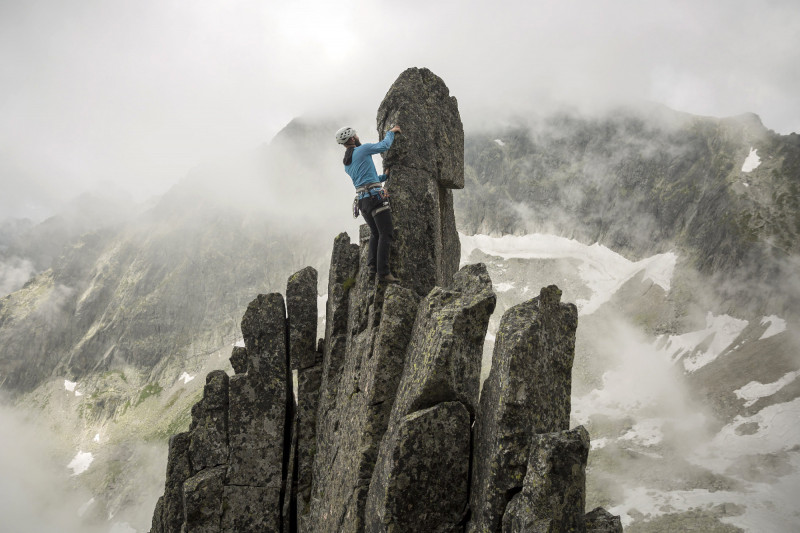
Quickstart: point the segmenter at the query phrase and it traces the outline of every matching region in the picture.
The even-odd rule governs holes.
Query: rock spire
[[[590,440],[584,428],[569,429],[571,374],[577,319],[575,305],[562,303],[558,287],[545,287],[538,297],[508,310],[502,319],[489,377],[480,394],[480,371],[483,343],[496,298],[484,264],[467,265],[458,270],[459,250],[450,189],[463,187],[463,132],[456,103],[441,80],[426,69],[408,69],[394,83],[378,112],[378,129],[384,132],[394,121],[404,128],[385,160],[392,170],[391,189],[394,216],[401,234],[393,251],[394,268],[404,282],[386,287],[376,283],[366,269],[368,229],[363,225],[356,245],[343,233],[334,240],[327,290],[325,337],[316,342],[317,272],[309,267],[289,277],[285,299],[279,294],[259,295],[247,308],[241,325],[246,347],[232,350],[233,376],[219,370],[208,374],[202,400],[193,407],[191,429],[170,439],[165,491],[155,510],[151,533],[283,532],[290,533],[621,531],[620,521],[600,508],[585,516],[585,469]],[[297,388],[293,392],[291,371],[297,371]]]

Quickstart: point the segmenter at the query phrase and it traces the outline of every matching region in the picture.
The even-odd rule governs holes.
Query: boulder
[[[183,491],[185,531],[195,533],[222,533],[221,522],[223,507],[223,492],[225,473],[225,467],[215,467],[201,472],[186,480],[183,485]]]
[[[470,443],[470,414],[461,402],[442,402],[433,407],[412,413],[401,420],[387,457],[373,475],[374,485],[370,487],[370,505],[367,517],[366,531],[373,533],[392,531],[424,531],[434,533],[456,532],[462,530],[461,522],[467,510]]]
[[[526,473],[521,491],[510,500],[502,519],[502,533],[540,533],[581,532],[585,530],[584,510],[585,506],[585,472],[589,449],[589,434],[581,425],[571,431],[536,434],[532,437]]]
[[[623,533],[620,517],[613,515],[601,507],[598,507],[585,515],[585,525],[587,533]]]

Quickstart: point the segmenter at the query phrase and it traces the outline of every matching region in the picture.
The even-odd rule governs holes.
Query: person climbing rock
[[[343,162],[346,172],[351,178],[357,194],[356,205],[371,230],[369,245],[368,265],[371,275],[377,274],[382,283],[395,283],[401,281],[392,275],[389,269],[389,254],[394,231],[388,195],[381,182],[388,181],[390,172],[388,168],[383,175],[378,175],[372,159],[373,155],[387,151],[392,145],[396,133],[401,133],[400,127],[396,125],[388,130],[382,142],[361,144],[356,130],[350,127],[344,127],[338,130],[335,135],[337,143],[344,145],[346,150]],[[357,216],[355,209],[353,214]]]

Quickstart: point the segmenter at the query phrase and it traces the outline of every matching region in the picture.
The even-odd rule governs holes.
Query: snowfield
[[[742,172],[750,172],[754,170],[760,166],[761,162],[760,158],[757,154],[757,150],[751,147],[749,154],[745,160],[741,169]]]
[[[693,372],[717,359],[733,342],[748,325],[748,321],[735,318],[728,315],[720,315],[716,316],[709,311],[706,317],[706,328],[696,331],[657,339],[657,343],[663,345],[661,349],[668,354],[671,361],[676,362],[682,359],[683,365],[686,371]],[[710,345],[703,351],[698,351],[698,347],[709,339],[711,339]]]
[[[73,476],[80,475],[88,469],[94,460],[93,454],[89,452],[83,452],[79,450],[76,455],[66,467],[73,470]]]
[[[575,302],[581,315],[587,315],[593,313],[603,304],[609,301],[619,288],[639,273],[643,273],[646,280],[650,280],[668,292],[677,257],[674,253],[659,254],[636,262],[631,261],[600,244],[586,245],[575,240],[544,234],[532,234],[520,236],[505,235],[501,237],[482,235],[469,236],[460,234],[462,264],[466,263],[471,253],[477,249],[489,255],[501,257],[506,260],[514,258],[523,259],[560,259],[567,258],[581,261],[579,272],[581,279],[592,292],[590,299],[579,299]]]
[[[742,348],[783,333],[788,327],[785,319],[774,315],[761,317],[760,325],[765,328],[760,337],[743,335],[750,322],[741,318],[708,311],[703,328],[671,335],[649,336],[630,324],[612,322],[604,332],[607,339],[596,339],[589,352],[608,351],[615,362],[607,367],[597,387],[577,396],[573,391],[571,425],[591,426],[594,419],[623,421],[616,430],[603,429],[599,436],[592,435],[591,454],[633,454],[661,462],[675,456],[675,442],[684,447],[679,456],[682,461],[739,484],[739,490],[685,487],[673,490],[645,486],[634,476],[619,472],[627,482],[622,496],[608,511],[620,515],[624,525],[631,525],[641,513],[646,520],[683,511],[725,509],[719,520],[755,533],[800,531],[800,511],[796,510],[800,491],[800,399],[768,406],[752,416],[736,416],[720,429],[709,415],[689,400],[691,396],[683,377]],[[568,292],[590,296],[575,300],[582,317],[596,313],[627,282],[639,274],[668,293],[678,256],[669,252],[633,262],[599,244],[589,246],[570,239],[550,235],[534,234],[519,236],[460,235],[463,266],[475,250],[499,259],[487,261],[499,299],[506,299],[508,306],[538,294],[538,288],[511,272],[526,272],[522,267],[511,270],[505,261],[512,259],[567,259],[578,266],[566,278],[552,280],[559,286],[566,282]],[[748,407],[796,382],[800,374],[799,369],[787,372],[771,384],[752,381],[731,392]],[[490,324],[485,351],[491,351],[496,326]],[[754,169],[760,162],[753,148],[745,168]]]
[[[774,315],[762,317],[761,324],[762,325],[770,324],[766,330],[762,335],[759,340],[766,339],[786,331],[786,322],[785,320]]]

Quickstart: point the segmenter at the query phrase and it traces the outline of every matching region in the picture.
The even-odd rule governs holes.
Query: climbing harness
[[[352,210],[354,219],[358,217],[361,211],[359,206],[360,196],[365,193],[368,195],[363,198],[375,196],[381,200],[382,205],[372,210],[371,213],[373,216],[382,212],[390,209],[389,200],[389,192],[384,188],[380,182],[376,182],[356,188],[356,195],[353,202]],[[373,194],[373,192],[377,192],[377,194]]]
[[[357,197],[364,193],[369,193],[371,196],[371,191],[375,189],[382,189],[383,185],[379,182],[375,182],[356,188]]]

